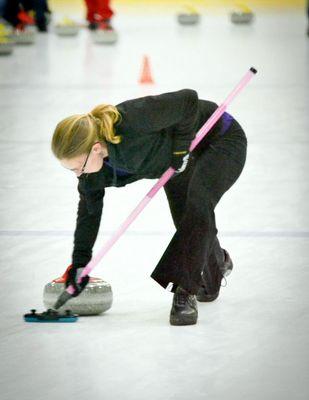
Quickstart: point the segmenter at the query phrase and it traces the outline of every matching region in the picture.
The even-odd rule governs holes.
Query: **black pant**
[[[171,291],[175,291],[178,285],[192,294],[196,294],[199,288],[203,284],[210,295],[218,292],[221,282],[220,266],[223,262],[224,256],[218,240],[214,209],[222,196],[235,182],[241,174],[246,158],[247,140],[245,134],[239,124],[235,120],[230,129],[222,136],[218,136],[211,144],[207,143],[206,136],[193,153],[186,170],[182,173],[174,177],[165,185],[165,189],[174,223],[176,228],[176,232],[151,276],[155,280],[165,288],[172,283]]]

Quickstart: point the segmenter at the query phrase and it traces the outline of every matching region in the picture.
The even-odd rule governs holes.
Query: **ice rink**
[[[94,45],[87,29],[82,29],[77,37],[63,38],[54,35],[52,25],[48,34],[38,34],[36,45],[16,47],[12,56],[0,57],[0,145],[1,168],[0,180],[1,206],[0,374],[1,400],[105,399],[110,400],[304,400],[309,398],[308,377],[308,344],[309,217],[308,213],[309,127],[309,39],[306,35],[307,22],[304,9],[258,10],[253,25],[237,26],[230,23],[226,10],[203,12],[201,24],[191,27],[179,26],[174,12],[118,12],[113,23],[119,34],[119,42],[111,46]],[[239,180],[223,197],[216,210],[220,244],[229,251],[234,262],[234,269],[218,299],[212,303],[198,303],[199,317],[197,326],[178,327],[168,324],[173,293],[164,290],[149,277],[174,233],[173,226],[164,192],[159,193],[91,275],[101,277],[112,285],[114,302],[110,310],[98,317],[82,317],[75,324],[26,324],[22,315],[33,308],[43,311],[42,294],[45,284],[60,275],[70,263],[78,198],[76,177],[61,166],[51,153],[50,142],[56,123],[68,115],[87,112],[100,103],[116,104],[130,98],[188,88],[196,89],[200,98],[221,103],[251,65],[259,72],[228,110],[242,125],[248,137],[248,156],[246,166]],[[156,181],[143,180],[120,189],[107,188],[100,231],[94,250],[95,254]],[[148,55],[155,84],[151,86],[138,85],[143,55]]]

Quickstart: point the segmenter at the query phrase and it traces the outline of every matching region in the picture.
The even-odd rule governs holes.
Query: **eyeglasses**
[[[85,173],[86,163],[87,165],[88,160],[92,150],[92,146],[88,153],[85,161],[80,171],[80,174],[77,176],[79,176]],[[98,143],[101,143],[97,141],[97,142],[94,143],[94,145]],[[72,170],[75,171],[77,170]]]
[[[81,174],[84,174],[84,171],[90,155],[92,149],[91,147],[90,151],[89,151],[85,161],[82,168],[81,169]]]

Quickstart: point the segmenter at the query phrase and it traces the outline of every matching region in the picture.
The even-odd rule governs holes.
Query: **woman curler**
[[[174,174],[176,172],[172,167],[166,170],[166,171],[152,188],[140,202],[127,218],[114,233],[108,241],[84,268],[77,282],[81,282],[82,278],[90,273],[121,236],[128,228],[155,195],[168,181]],[[192,152],[200,142],[208,133],[220,118],[230,104],[234,99],[245,87],[257,72],[252,66],[232,91],[201,128],[196,135],[195,139],[192,142],[189,150]],[[74,288],[71,284],[59,297],[54,306],[55,311],[63,305],[71,298],[74,292]]]

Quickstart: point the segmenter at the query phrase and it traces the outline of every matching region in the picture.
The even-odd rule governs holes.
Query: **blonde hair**
[[[90,151],[94,143],[107,141],[114,144],[117,144],[121,142],[121,136],[116,135],[114,125],[121,120],[121,115],[115,106],[103,104],[94,108],[91,112],[86,114],[69,116],[58,123],[54,132],[51,145],[53,154],[60,160],[63,159],[70,159]]]

